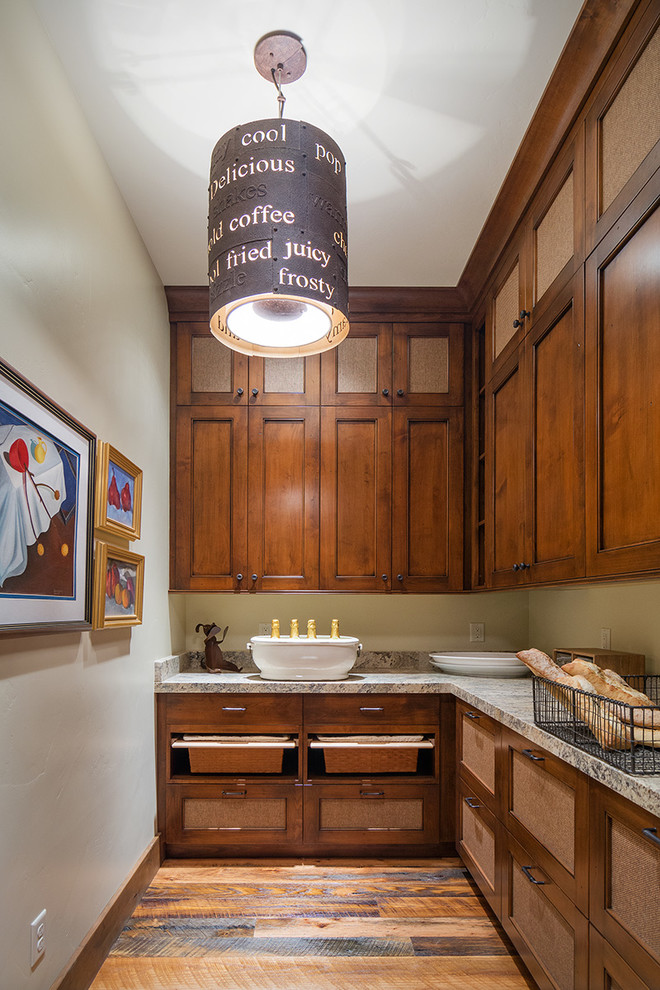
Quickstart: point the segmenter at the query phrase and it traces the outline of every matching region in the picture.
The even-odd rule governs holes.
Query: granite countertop
[[[304,682],[264,680],[245,654],[231,654],[225,651],[225,658],[237,661],[244,669],[240,672],[209,673],[200,665],[203,654],[189,653],[157,660],[155,664],[155,693],[293,693],[297,694],[400,693],[410,694],[423,693],[451,694],[475,707],[592,778],[597,780],[656,816],[660,816],[660,775],[635,776],[624,772],[544,731],[534,723],[531,678],[505,678],[465,677],[443,674],[431,666],[427,654],[364,654],[345,680]]]

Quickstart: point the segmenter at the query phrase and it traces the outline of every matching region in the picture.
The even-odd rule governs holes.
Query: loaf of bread
[[[519,652],[515,655],[535,674],[546,679],[568,684],[572,684],[572,676],[570,672],[566,672],[548,656],[540,650],[532,648],[528,650]]]
[[[656,729],[660,729],[660,708],[655,707],[648,696],[632,688],[617,674],[609,670],[603,670],[595,664],[585,660],[577,659],[561,667],[562,671],[572,676],[578,675],[588,680],[598,694],[614,701],[618,701],[633,707],[633,721],[635,725]],[[643,711],[639,708],[650,708],[650,711]]]

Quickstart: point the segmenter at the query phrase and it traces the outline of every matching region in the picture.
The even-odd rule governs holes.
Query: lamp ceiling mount
[[[257,70],[261,76],[271,82],[277,79],[283,84],[291,83],[299,79],[305,73],[307,62],[307,56],[300,37],[291,31],[277,30],[262,36],[256,44],[254,52],[254,60]]]

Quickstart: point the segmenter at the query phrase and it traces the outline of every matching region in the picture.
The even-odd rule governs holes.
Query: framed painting
[[[144,581],[144,557],[130,551],[97,540],[95,555],[93,624],[95,629],[141,624]]]
[[[95,528],[131,540],[140,538],[142,489],[142,471],[111,445],[104,442],[97,445],[97,472],[95,504]]]
[[[93,551],[92,516],[94,494],[95,436],[43,393],[7,364],[0,362],[0,633],[85,629],[91,626],[92,556]]]

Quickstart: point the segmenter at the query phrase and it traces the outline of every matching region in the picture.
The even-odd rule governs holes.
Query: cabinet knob
[[[513,566],[513,570],[515,571],[528,569],[530,565],[524,562],[519,562],[521,563],[515,563]]]
[[[530,311],[523,310],[520,311],[519,318],[514,320],[513,323],[514,328],[522,327],[525,319],[531,315]]]
[[[382,389],[382,392],[383,396],[387,397],[389,394],[389,389],[386,387]]]
[[[251,576],[252,581],[255,582],[257,581],[258,575],[255,573],[254,572]]]
[[[255,397],[258,395],[259,391],[256,387],[251,390],[253,396]]]
[[[473,809],[478,809],[482,807],[474,798],[470,797],[465,797],[464,800],[467,806]]]
[[[519,564],[515,563],[514,563],[512,568],[514,571],[518,571],[519,567]]]
[[[401,582],[403,581],[403,575],[401,574],[397,574],[397,580]]]
[[[523,749],[521,754],[529,759],[534,762],[545,762],[545,757],[535,755],[531,749]]]
[[[242,387],[238,387],[236,391],[236,393],[238,396],[242,396],[244,394],[244,390]]]
[[[398,390],[397,388],[397,396],[401,397],[405,394],[403,389],[399,388]]]
[[[242,573],[238,573],[236,576],[237,581],[239,581],[239,582],[243,580],[243,575]]]
[[[388,579],[388,575],[386,574],[382,574],[382,579],[385,583]]]

